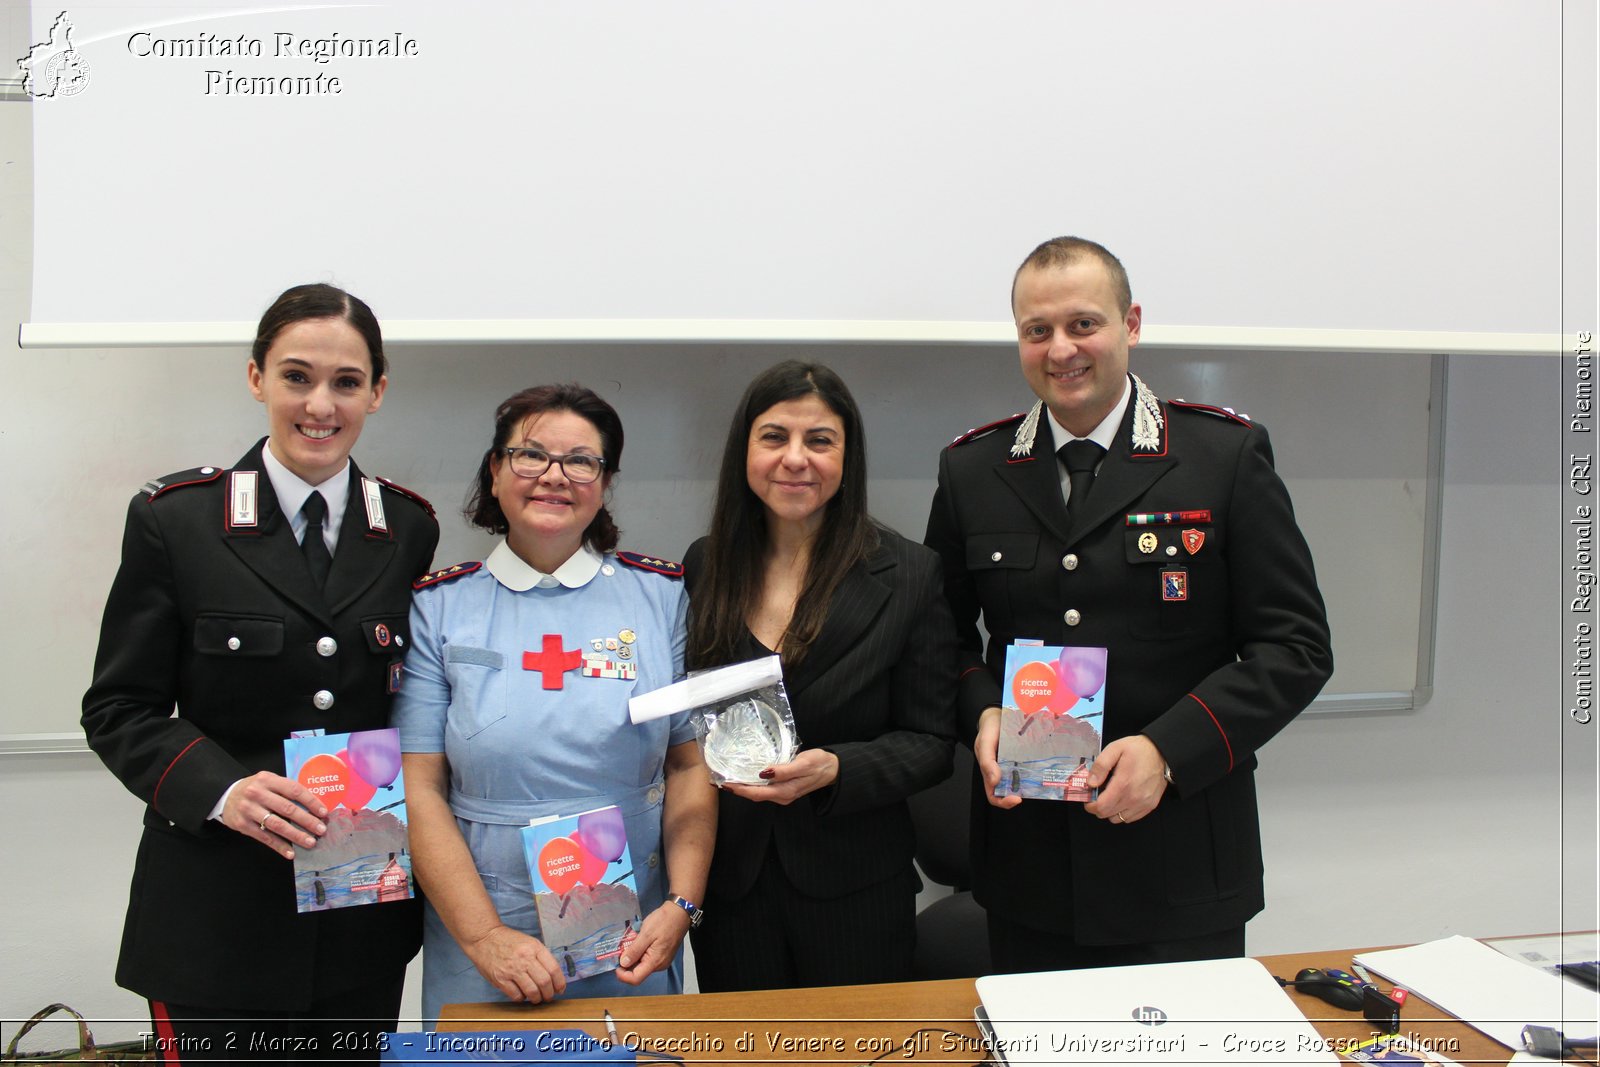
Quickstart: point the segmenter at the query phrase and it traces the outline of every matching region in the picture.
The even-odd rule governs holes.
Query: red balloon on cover
[[[376,786],[366,780],[351,764],[350,757],[347,749],[339,751],[338,758],[347,765],[345,791],[341,802],[352,812],[360,810],[370,801],[376,791]]]

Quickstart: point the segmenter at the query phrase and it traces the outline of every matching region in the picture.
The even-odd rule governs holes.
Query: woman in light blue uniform
[[[424,1013],[431,1027],[446,1003],[682,991],[677,952],[692,922],[698,922],[715,831],[716,799],[686,714],[635,726],[628,720],[627,699],[682,678],[686,604],[679,565],[615,550],[617,531],[603,503],[623,450],[622,423],[609,404],[581,385],[524,389],[497,408],[494,445],[485,455],[466,511],[472,524],[507,536],[482,564],[462,564],[419,579],[412,614],[412,642],[394,712],[405,757],[415,872],[427,898],[424,932]],[[623,811],[644,920],[613,971],[569,982],[564,965],[542,942],[520,831],[533,818],[576,814],[612,804]]]

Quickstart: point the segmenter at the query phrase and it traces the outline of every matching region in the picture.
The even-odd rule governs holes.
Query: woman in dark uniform
[[[263,314],[246,371],[249,390],[266,408],[270,433],[231,468],[201,467],[149,482],[129,505],[120,566],[105,609],[92,684],[84,698],[82,721],[90,746],[146,807],[116,975],[119,984],[148,998],[156,1037],[166,1060],[376,1058],[382,1030],[395,1028],[406,965],[421,943],[417,900],[297,914],[291,859],[325,831],[326,807],[284,772],[283,740],[292,732],[320,728],[332,733],[385,727],[407,646],[411,581],[428,570],[439,533],[430,506],[412,493],[363,474],[348,457],[368,415],[378,411],[387,385],[380,327],[366,303],[332,286],[316,284],[290,288]]]

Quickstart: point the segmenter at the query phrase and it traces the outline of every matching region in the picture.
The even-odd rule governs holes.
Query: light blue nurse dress
[[[393,714],[404,752],[444,752],[449,767],[450,807],[503,923],[537,937],[539,925],[519,830],[533,818],[574,814],[616,803],[624,814],[643,915],[649,915],[668,894],[660,833],[666,748],[695,737],[687,713],[634,726],[628,719],[627,700],[683,678],[686,600],[682,582],[585,547],[549,576],[527,565],[503,541],[484,562],[417,590],[411,613],[412,642]],[[430,1028],[447,1002],[504,1001],[504,994],[482,977],[429,903],[424,916],[423,1011]],[[681,959],[638,986],[625,985],[610,972],[567,984],[567,998],[681,992]]]

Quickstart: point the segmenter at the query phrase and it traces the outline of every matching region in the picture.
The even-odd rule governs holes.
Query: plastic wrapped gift
[[[698,673],[681,682],[629,699],[630,717],[635,724],[682,711],[690,711],[703,756],[715,783],[761,784],[760,770],[791,761],[799,750],[799,739],[782,678],[780,656],[771,656]]]

